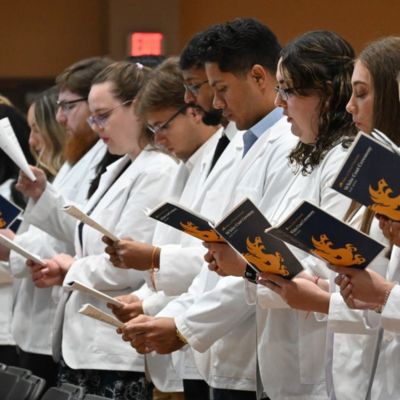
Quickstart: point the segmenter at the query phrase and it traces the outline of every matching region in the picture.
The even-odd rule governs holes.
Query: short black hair
[[[181,53],[179,61],[179,66],[181,70],[187,70],[191,68],[204,68],[204,61],[201,56],[201,43],[208,30],[207,31],[196,33],[190,40],[185,47]]]
[[[275,74],[280,53],[281,47],[275,35],[268,27],[257,20],[252,18],[238,18],[227,22],[210,27],[204,34],[199,45],[199,50],[203,62],[214,62],[218,64],[219,69],[223,72],[229,72],[239,74],[245,73],[251,69],[253,65],[258,64],[267,69],[271,74]]]

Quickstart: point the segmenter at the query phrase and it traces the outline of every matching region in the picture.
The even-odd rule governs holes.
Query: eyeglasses
[[[289,97],[297,90],[303,89],[300,87],[296,87],[282,88],[278,86],[277,85],[274,89],[276,93],[280,96],[282,100],[287,101],[288,101]]]
[[[70,111],[74,108],[76,103],[80,102],[87,101],[87,98],[83,97],[81,98],[80,98],[68,101],[66,100],[57,100],[57,102],[56,103],[59,108],[61,108],[64,113],[68,113]]]
[[[106,125],[109,118],[113,112],[115,110],[122,106],[132,103],[133,100],[128,100],[124,102],[111,109],[106,111],[106,112],[96,115],[92,115],[87,118],[87,122],[88,124],[92,129],[97,126],[99,128],[104,129]]]
[[[206,83],[208,83],[208,80],[206,80],[202,82],[197,84],[187,84],[185,83],[183,84],[186,90],[192,93],[193,95],[197,96],[199,93],[201,87]]]
[[[182,106],[166,121],[164,123],[153,126],[154,125],[147,124],[147,128],[154,134],[160,133],[162,131],[168,128],[168,124],[172,122],[177,116],[186,110],[189,106],[189,104],[186,104]]]

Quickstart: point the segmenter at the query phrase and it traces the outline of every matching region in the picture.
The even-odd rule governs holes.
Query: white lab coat
[[[14,307],[12,321],[12,334],[18,346],[25,351],[40,354],[51,355],[52,326],[55,312],[55,304],[51,296],[52,288],[40,289],[35,287],[31,279],[29,270],[25,265],[26,259],[12,251],[10,255],[10,269],[15,278],[14,292]],[[91,181],[95,176],[95,170],[104,153],[104,144],[98,141],[72,168],[67,162],[63,165],[52,184],[48,184],[45,193],[51,189],[52,193],[57,194],[57,199],[68,199],[80,205],[86,204],[87,194]],[[59,240],[33,225],[27,225],[28,221],[42,218],[43,221],[52,220],[49,213],[54,212],[60,213],[62,211],[55,209],[56,204],[51,204],[46,214],[41,206],[37,207],[30,201],[24,215],[25,231],[14,238],[15,242],[43,258],[49,258],[59,253],[65,253],[74,254],[74,235],[67,236]],[[41,197],[37,205],[42,201]]]
[[[119,237],[129,236],[140,241],[151,243],[154,231],[155,221],[145,215],[145,209],[154,207],[162,200],[163,189],[170,184],[170,179],[174,176],[177,165],[172,158],[162,153],[145,149],[132,162],[115,183],[111,184],[123,167],[129,160],[127,156],[111,165],[101,179],[98,189],[87,204],[86,211],[96,205],[90,216]],[[62,354],[67,365],[74,369],[96,369],[134,371],[144,371],[144,358],[133,350],[129,343],[123,342],[112,326],[91,319],[78,313],[83,304],[90,303],[109,312],[105,304],[75,290],[66,302],[62,338]],[[78,280],[114,297],[123,293],[129,293],[138,288],[143,282],[143,273],[135,270],[126,270],[113,267],[104,251],[105,244],[101,241],[102,234],[85,225],[82,232],[82,246],[76,233],[75,240],[76,258],[65,278],[65,283]],[[56,324],[60,321],[57,313]]]
[[[153,244],[161,248],[160,257],[160,269],[154,275],[155,290],[162,290],[168,296],[174,296],[186,291],[194,277],[197,275],[201,267],[205,249],[202,245],[200,240],[188,235],[161,222],[158,222],[154,234]],[[174,196],[168,196],[177,203],[194,211],[198,211],[193,205],[201,193],[206,192],[209,187],[209,185],[206,179],[215,147],[220,135],[220,130],[212,136],[192,155],[186,163],[181,163],[179,171],[174,181]],[[187,177],[182,191],[182,168],[187,172]],[[151,298],[143,300],[143,306],[145,310]],[[181,189],[179,194],[175,188]],[[149,285],[152,286],[149,278],[148,280]]]
[[[170,303],[159,315],[175,317],[176,326],[194,350],[195,361],[200,372],[209,385],[215,388],[239,390],[256,390],[256,372],[255,351],[256,345],[255,322],[255,307],[246,303],[244,295],[244,282],[242,278],[231,277],[221,278],[215,273],[209,271],[205,263],[202,270],[193,282],[188,292]],[[289,178],[290,172],[289,168],[282,168],[282,164],[287,166],[287,156],[296,143],[286,119],[281,119],[258,139],[242,160],[243,145],[242,140],[237,145],[237,164],[231,170],[229,182],[225,179],[216,182],[203,204],[201,213],[214,219],[218,219],[246,196],[257,204],[265,192]],[[270,196],[274,198],[274,191]]]
[[[314,315],[304,312],[290,309],[277,294],[261,285],[257,285],[257,317],[258,359],[261,378],[265,391],[271,399],[321,400],[327,398],[327,394],[324,375],[325,359],[326,323],[317,321]],[[319,166],[315,167],[311,174],[304,176],[300,173],[295,174],[292,178],[280,192],[281,198],[275,202],[270,201],[268,191],[262,202],[260,208],[271,223],[275,224],[283,219],[301,200],[308,200],[340,218],[344,216],[350,201],[346,198],[330,188],[338,168],[346,155],[346,151],[340,143],[329,151]],[[297,253],[302,260],[306,260],[305,254]]]
[[[396,328],[396,309],[396,293],[399,288],[395,288],[393,293],[389,296],[388,301],[381,315],[371,311],[349,310],[338,292],[332,295],[329,316],[329,321],[331,330],[332,368],[333,386],[336,399],[352,399],[355,394],[359,398],[365,398],[370,380],[373,379],[371,394],[371,400],[392,400],[400,398],[400,383],[398,379],[397,369],[400,362],[400,337],[399,332]],[[390,281],[398,282],[400,278],[400,272],[398,254],[398,248],[394,246],[390,262],[381,254],[369,267],[382,275]],[[374,219],[370,235],[384,243],[386,242],[378,226],[378,222]],[[371,378],[375,357],[379,357],[376,366],[375,375]]]
[[[9,271],[8,262],[0,262],[0,302],[1,306],[0,311],[0,345],[15,345],[15,342],[12,336],[11,331],[13,289],[13,277]],[[12,178],[0,184],[0,194],[7,199],[11,199],[11,186],[14,181]]]
[[[194,278],[199,272],[203,263],[203,258],[205,250],[200,241],[163,224],[159,223],[156,229],[153,244],[169,243],[161,246],[160,269],[155,275],[156,289],[162,289],[168,295],[180,294],[186,291]],[[238,145],[241,141],[241,136],[237,131],[234,124],[230,123],[224,132],[232,142],[223,153],[210,173],[209,171],[217,142],[221,136],[223,130],[221,129],[202,146],[188,161],[192,168],[180,198],[176,201],[196,212],[200,212],[205,198],[218,179],[229,179],[231,166],[240,158],[241,149]],[[171,386],[158,378],[165,376],[165,366],[158,361],[157,356],[153,354],[147,360],[147,365],[154,384],[162,391],[172,391]],[[190,350],[185,352],[185,357],[181,360],[183,364],[178,367],[178,375],[185,379],[201,379],[192,359]],[[158,296],[152,296],[143,300],[143,308],[145,312],[149,310],[149,304]],[[162,308],[156,309],[152,305],[153,316]],[[239,140],[235,138],[239,134]],[[171,355],[167,355],[170,360]]]
[[[330,283],[332,293],[330,302],[328,321],[327,357],[329,361],[328,376],[328,381],[332,386],[329,390],[332,399],[342,399],[365,398],[367,393],[378,339],[378,329],[368,326],[367,315],[364,311],[349,309],[340,294],[339,289],[334,282],[336,274],[332,272]],[[388,260],[383,252],[367,267],[383,275],[387,274]],[[370,235],[384,244],[388,244],[379,228],[377,220],[373,219],[371,227]],[[365,208],[361,208],[350,222],[355,228],[360,228],[362,218]]]
[[[147,290],[143,287],[134,293],[142,300],[142,307],[145,315],[155,315],[172,299],[174,295],[179,294],[186,289],[201,267],[205,250],[200,240],[183,234],[179,231],[161,222],[157,222],[153,239],[153,244],[161,248],[160,259],[160,270],[153,274],[154,286],[149,272],[145,275]],[[177,173],[173,180],[166,199],[175,201],[182,205],[192,209],[192,203],[198,191],[202,188],[209,169],[213,151],[220,136],[222,128],[213,135],[185,162],[180,163]],[[172,363],[171,355],[161,355],[154,352],[146,356],[147,371],[157,389],[163,392],[170,392],[183,391],[182,379],[178,376]]]
[[[35,203],[31,200],[28,202],[25,219],[29,223],[48,233],[58,239],[70,242],[73,240],[76,222],[74,218],[65,213],[62,209],[65,204],[73,200],[74,204],[81,205],[86,201],[88,188],[85,184],[81,186],[81,182],[86,182],[87,177],[91,177],[95,176],[95,170],[105,153],[106,147],[100,139],[80,160],[71,167],[69,164],[65,163],[60,170],[58,174],[63,174],[70,169],[68,176],[76,176],[76,179],[69,179],[65,184],[67,193],[77,193],[72,199],[65,197],[51,184],[47,183],[46,187],[40,198]]]
[[[381,316],[382,318],[382,325],[387,331],[391,331],[396,333],[400,333],[400,291],[399,280],[398,274],[400,270],[400,248],[396,246],[393,246],[389,267],[389,271],[390,277],[394,277],[394,280],[397,284],[392,290],[389,296]]]

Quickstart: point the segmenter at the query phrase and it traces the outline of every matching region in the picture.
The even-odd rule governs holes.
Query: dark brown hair
[[[305,34],[293,40],[281,51],[281,61],[280,70],[285,79],[294,88],[298,88],[294,91],[294,95],[305,96],[317,93],[320,97],[320,106],[317,138],[316,143],[312,145],[299,142],[289,157],[290,163],[300,168],[303,174],[311,173],[314,167],[320,163],[328,152],[332,148],[340,142],[347,143],[346,138],[354,136],[355,130],[351,116],[346,111],[345,107],[351,96],[351,77],[353,69],[354,52],[350,44],[334,32],[326,31],[313,31]]]
[[[56,78],[56,84],[60,90],[68,90],[79,95],[84,98],[87,98],[89,93],[93,78],[108,65],[113,61],[109,58],[97,57],[91,57],[93,58],[84,59],[77,62],[68,67],[60,74]]]
[[[368,70],[371,75],[374,91],[373,122],[372,126],[382,131],[394,142],[400,146],[400,112],[399,89],[397,79],[400,69],[400,37],[387,37],[370,43],[361,53],[358,59]],[[363,215],[360,230],[369,234],[370,229],[375,213],[369,209],[366,209]],[[361,206],[361,205],[353,200],[345,216],[345,220],[350,220]]]
[[[400,145],[400,113],[399,90],[397,79],[400,69],[400,37],[387,37],[380,40],[372,42],[363,50],[358,58],[371,74],[374,90],[373,127],[379,129],[387,135],[398,145]]]

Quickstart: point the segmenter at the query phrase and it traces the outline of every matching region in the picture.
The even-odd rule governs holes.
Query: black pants
[[[17,347],[12,345],[0,345],[0,363],[5,363],[3,364],[14,366],[20,366],[18,353],[17,351]]]
[[[35,375],[45,379],[46,381],[46,389],[53,386],[56,386],[57,381],[58,365],[53,360],[52,356],[32,353],[24,351],[18,348],[20,367],[28,369],[32,371],[33,375]]]
[[[210,389],[208,385],[205,381],[201,380],[189,380],[183,380],[184,394],[185,400],[210,400]]]
[[[256,400],[256,392],[252,391],[233,390],[227,389],[212,389],[213,395],[213,400]]]

